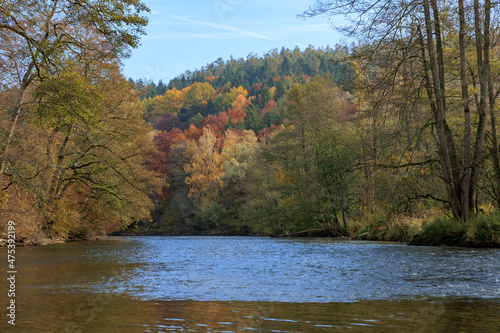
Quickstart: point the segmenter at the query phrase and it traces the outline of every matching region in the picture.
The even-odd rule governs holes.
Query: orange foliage
[[[268,112],[271,113],[272,113],[276,105],[276,102],[274,101],[269,101],[264,107],[261,112],[262,117],[266,117],[265,116]]]
[[[251,105],[251,100],[252,102],[253,97],[246,98],[243,94],[239,94],[236,99],[232,102],[231,107],[232,109],[236,109],[245,110]]]
[[[198,140],[201,136],[201,130],[197,128],[196,127],[194,124],[191,124],[188,130],[184,131],[184,135],[185,135],[187,139],[194,141],[198,141]]]
[[[207,78],[206,76],[206,81],[212,83],[219,77],[217,76],[208,76]]]
[[[231,108],[227,110],[232,119],[235,123],[243,121],[246,117],[246,111],[251,104],[253,97],[246,98],[245,95],[241,94],[236,97],[236,98],[232,103]]]
[[[229,122],[229,113],[227,112],[221,112],[223,113],[219,113],[217,116],[211,115],[209,115],[200,121],[199,127],[201,128],[210,127],[214,130],[217,129],[218,136],[221,133],[223,133],[225,129]]]
[[[232,119],[234,123],[243,122],[246,117],[246,113],[244,110],[236,109],[228,109],[228,112]]]

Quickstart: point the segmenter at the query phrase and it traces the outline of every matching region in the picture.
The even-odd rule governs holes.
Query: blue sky
[[[142,78],[158,82],[161,78],[166,84],[172,78],[188,70],[196,70],[220,57],[227,61],[231,55],[235,58],[245,57],[252,52],[261,55],[272,49],[284,47],[292,49],[298,45],[302,51],[309,45],[316,47],[333,46],[341,41],[341,37],[332,28],[327,18],[323,17],[305,20],[295,17],[314,3],[314,0],[298,0],[294,1],[270,0],[143,0],[152,9],[148,16],[150,20],[147,30],[147,36],[143,36],[141,47],[132,51],[132,57],[123,61],[123,72],[125,76],[137,79]]]

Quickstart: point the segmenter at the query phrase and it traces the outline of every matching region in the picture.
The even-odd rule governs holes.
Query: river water
[[[17,248],[16,259],[16,328],[9,326],[6,307],[8,303],[6,279],[2,279],[0,301],[5,313],[0,323],[0,331],[31,332],[166,332],[170,331],[199,332],[402,332],[500,332],[500,249],[473,249],[442,247],[413,247],[402,244],[322,239],[285,239],[253,237],[130,237],[91,242],[77,242],[39,247]],[[7,272],[7,253],[2,249],[1,270]]]

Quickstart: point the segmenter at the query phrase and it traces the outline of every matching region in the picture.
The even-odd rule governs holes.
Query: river
[[[402,244],[324,239],[287,239],[256,237],[131,237],[98,241],[78,242],[16,249],[16,326],[9,325],[5,313],[0,324],[0,331],[25,332],[166,332],[170,331],[215,332],[443,332],[500,332],[500,249],[475,249],[444,247],[413,247]],[[8,302],[6,279],[2,279],[1,307],[6,314]],[[7,254],[5,249],[0,249],[3,254],[0,270],[7,272]]]

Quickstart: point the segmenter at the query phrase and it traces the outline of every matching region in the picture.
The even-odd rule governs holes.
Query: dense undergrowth
[[[500,247],[500,211],[490,213],[482,213],[466,221],[456,221],[450,218],[440,218],[428,224],[423,225],[421,232],[415,235],[409,243],[413,245],[442,245],[457,246],[480,247]]]

